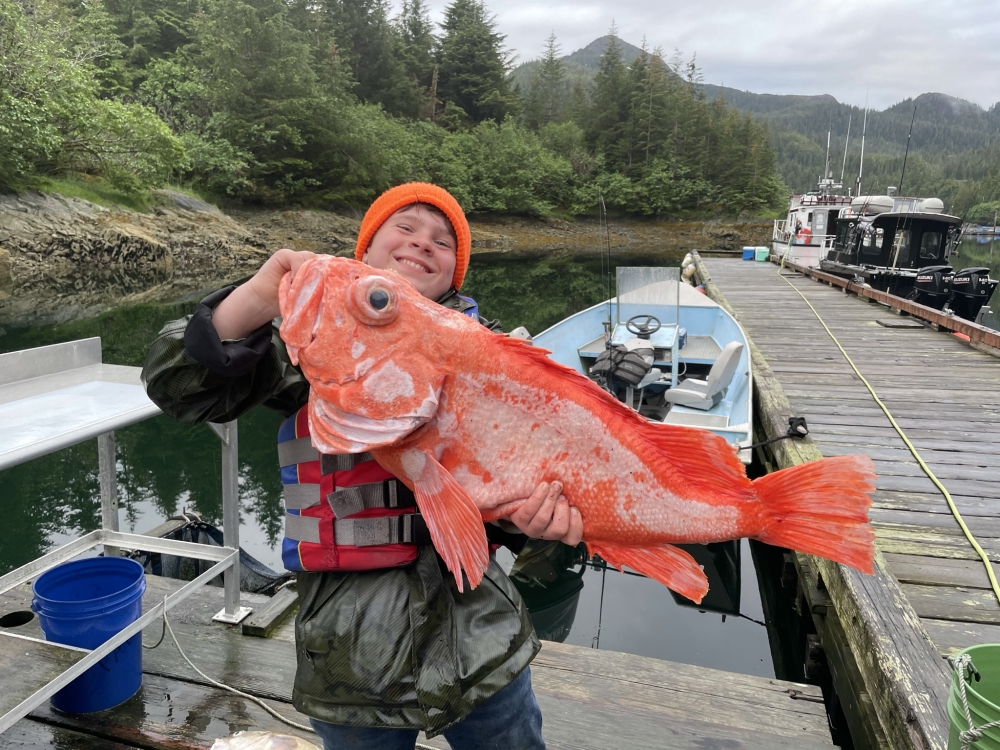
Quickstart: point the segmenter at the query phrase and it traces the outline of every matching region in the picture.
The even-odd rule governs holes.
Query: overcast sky
[[[651,47],[661,46],[668,58],[677,47],[687,56],[695,52],[706,82],[762,93],[797,94],[831,94],[842,102],[864,106],[867,90],[869,105],[879,109],[924,92],[936,91],[967,99],[986,108],[1000,99],[1000,3],[995,0],[753,0],[486,0],[519,63],[540,56],[549,32],[553,30],[565,55],[606,33],[613,20],[617,24],[620,38],[639,46],[644,36]],[[435,22],[449,0],[426,0]]]

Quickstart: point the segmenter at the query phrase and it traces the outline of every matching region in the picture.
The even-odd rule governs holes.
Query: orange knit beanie
[[[388,190],[376,199],[366,213],[362,221],[356,245],[355,258],[361,260],[368,248],[375,233],[392,214],[405,207],[417,203],[431,204],[441,210],[451,223],[457,239],[456,264],[452,285],[456,290],[461,287],[468,267],[471,250],[471,232],[462,208],[452,195],[442,188],[428,183],[413,182],[397,186]]]

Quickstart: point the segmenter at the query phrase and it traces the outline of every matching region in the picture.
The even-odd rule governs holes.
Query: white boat
[[[637,382],[630,384],[625,379],[613,377],[602,385],[653,422],[705,428],[721,436],[734,446],[743,462],[749,464],[752,439],[752,394],[749,349],[743,329],[723,308],[695,288],[681,281],[678,268],[617,268],[617,296],[568,317],[535,337],[535,345],[551,350],[551,358],[588,376],[602,354],[606,362],[610,351],[643,353],[650,370]]]
[[[818,266],[833,246],[835,237],[832,231],[833,220],[837,218],[841,210],[851,205],[851,196],[836,193],[842,186],[831,179],[822,179],[819,183],[819,189],[805,194],[791,196],[786,219],[774,221],[772,240],[772,256],[789,262],[808,267]]]

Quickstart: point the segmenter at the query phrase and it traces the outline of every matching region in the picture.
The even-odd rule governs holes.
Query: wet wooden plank
[[[86,655],[79,651],[72,651],[48,644],[35,642],[0,634],[0,672],[3,688],[0,692],[0,715],[4,715],[18,706]]]
[[[944,656],[953,656],[966,647],[984,643],[1000,643],[1000,625],[924,618],[923,622],[929,634],[940,652]]]
[[[107,738],[94,736],[87,733],[69,730],[59,726],[54,726],[24,718],[0,736],[0,745],[7,750],[146,750],[142,747],[114,741]]]
[[[943,711],[947,696],[948,675],[917,615],[882,557],[876,559],[877,575],[869,577],[817,557],[814,564],[825,585],[830,602],[826,616],[835,615],[840,622],[865,691],[870,698],[886,741],[893,747],[944,748],[947,743],[948,721]],[[742,318],[750,338],[759,416],[767,438],[784,434],[789,416],[802,413],[802,404],[789,402],[780,381],[786,372],[826,374],[832,371],[850,373],[849,365],[832,361],[813,365],[800,362],[787,365],[778,357],[770,361],[752,339],[758,326],[774,331],[776,322],[790,316],[773,317],[775,313],[749,295],[744,298]],[[813,441],[783,441],[774,446],[773,453],[779,467],[791,466],[822,456]],[[759,284],[762,278],[749,282],[738,265],[713,263],[711,272],[716,281],[705,284],[709,295],[732,310],[717,283],[732,271],[733,288],[747,290],[747,283]],[[879,479],[879,488],[930,493],[934,488],[928,479],[889,476],[885,487]],[[817,322],[815,335],[792,337],[801,357],[813,357],[812,342],[824,339]],[[809,310],[801,304],[794,315],[798,325],[807,325]],[[843,415],[845,433],[857,429],[850,422],[860,418]],[[973,483],[963,483],[962,494],[979,494]],[[884,427],[868,427],[880,435],[891,435]],[[774,284],[785,284],[776,278]]]
[[[105,738],[110,742],[158,750],[202,749],[210,747],[215,740],[244,730],[267,731],[298,736],[318,744],[314,734],[281,723],[252,701],[221,689],[145,673],[139,692],[119,706],[91,715],[73,715],[60,713],[46,706],[34,711],[30,721]],[[308,718],[297,712],[288,702],[265,700],[266,704],[285,718],[307,726]]]
[[[919,555],[913,555],[886,553],[885,558],[893,574],[899,582],[935,586],[960,586],[968,588],[989,589],[990,583],[983,563],[978,559],[952,559]]]
[[[951,587],[901,583],[900,585],[914,609],[921,617],[962,622],[970,622],[1000,625],[1000,606],[996,597],[990,588],[986,590],[966,587]]]

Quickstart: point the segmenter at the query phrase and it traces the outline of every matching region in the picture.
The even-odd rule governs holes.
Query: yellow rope
[[[952,514],[958,523],[965,536],[980,558],[984,565],[994,594],[1000,603],[1000,587],[987,554],[979,544],[966,524],[953,499],[949,492],[925,462],[916,448],[908,438],[887,407],[878,396],[874,389],[860,371],[834,334],[827,325],[820,314],[800,290],[781,274],[785,258],[783,254],[777,273],[807,304],[883,412],[918,463],[921,468],[943,495]]]

